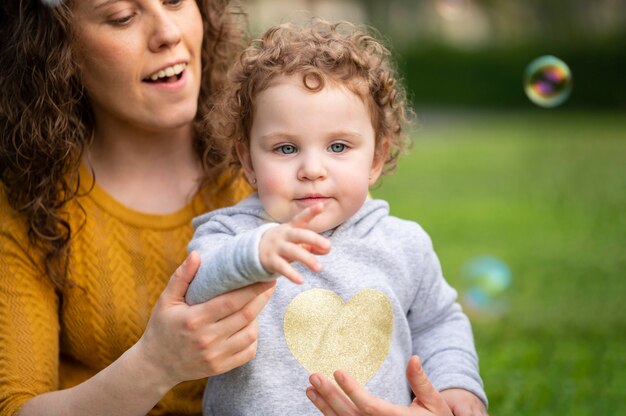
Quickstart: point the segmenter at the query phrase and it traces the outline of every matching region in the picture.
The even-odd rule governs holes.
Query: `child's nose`
[[[298,174],[298,179],[302,181],[309,180],[317,180],[325,178],[327,174],[327,172],[321,161],[318,157],[312,155],[305,158],[299,169]]]

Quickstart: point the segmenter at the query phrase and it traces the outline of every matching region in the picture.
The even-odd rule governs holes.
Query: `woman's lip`
[[[183,89],[187,83],[188,79],[187,72],[188,74],[187,68],[180,74],[180,78],[173,82],[150,82],[144,81],[143,83],[148,86],[153,87],[172,92],[175,92]]]

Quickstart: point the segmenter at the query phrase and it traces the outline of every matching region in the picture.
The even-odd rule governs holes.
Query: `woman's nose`
[[[172,47],[180,42],[182,34],[178,23],[166,10],[159,10],[154,13],[153,18],[153,23],[151,36],[149,42],[150,49],[155,52]]]

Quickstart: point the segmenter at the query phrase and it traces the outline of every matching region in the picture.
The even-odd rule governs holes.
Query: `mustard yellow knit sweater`
[[[186,256],[186,246],[192,235],[191,218],[209,209],[199,196],[179,211],[168,215],[150,215],[134,211],[120,204],[96,185],[92,191],[78,199],[86,214],[74,203],[68,207],[73,231],[84,220],[84,227],[73,234],[69,278],[77,284],[58,296],[51,281],[42,273],[42,266],[37,255],[29,248],[23,220],[9,208],[4,194],[0,188],[0,415],[15,415],[27,399],[44,392],[71,387],[92,376],[116,359],[139,339],[146,325],[154,304],[176,268]],[[176,415],[199,414],[205,379],[180,384],[166,395],[152,411],[151,415]],[[244,182],[237,182],[228,192],[212,201],[212,209],[234,203],[250,192]],[[81,169],[82,187],[92,183],[88,171]]]

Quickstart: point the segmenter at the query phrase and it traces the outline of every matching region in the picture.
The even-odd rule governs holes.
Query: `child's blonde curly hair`
[[[272,27],[261,38],[254,41],[241,55],[229,73],[229,82],[216,101],[213,109],[205,120],[210,125],[215,140],[231,148],[232,167],[241,169],[235,150],[235,144],[238,140],[248,146],[254,110],[254,98],[269,86],[272,80],[279,76],[301,75],[303,84],[310,91],[322,90],[326,81],[345,86],[363,100],[371,115],[376,141],[376,157],[385,157],[383,173],[389,173],[395,168],[399,154],[410,146],[410,141],[405,133],[413,114],[408,106],[404,89],[398,82],[396,72],[390,60],[390,53],[380,42],[366,32],[347,22],[332,23],[321,19],[311,19],[307,25],[282,24]]]

